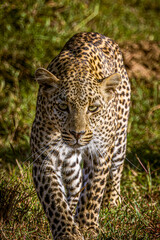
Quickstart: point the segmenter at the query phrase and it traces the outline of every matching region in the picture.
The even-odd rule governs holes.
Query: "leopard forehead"
[[[116,68],[115,59],[113,56],[113,51],[110,47],[112,41],[108,38],[106,38],[108,41],[108,45],[104,44],[104,40],[102,35],[98,35],[82,33],[83,34],[78,34],[70,40],[68,42],[64,47],[60,53],[49,65],[47,69],[52,73],[59,79],[61,80],[61,87],[59,92],[59,96],[66,101],[73,102],[77,102],[80,106],[87,104],[90,100],[90,102],[95,101],[95,98],[102,98],[99,94],[99,90],[98,81],[114,73]],[[105,53],[104,50],[104,45],[105,47]],[[95,39],[95,41],[92,40]]]
[[[99,92],[99,88],[97,83],[93,78],[93,81],[90,80],[86,81],[81,78],[76,78],[76,79],[71,77],[69,80],[65,81],[63,81],[61,85],[60,90],[58,93],[57,97],[61,99],[62,101],[67,102],[68,102],[73,105],[84,106],[88,104],[94,103],[97,99],[101,100],[101,96]]]

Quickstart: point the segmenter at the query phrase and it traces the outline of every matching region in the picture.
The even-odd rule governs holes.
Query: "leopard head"
[[[87,145],[92,139],[97,131],[102,131],[104,123],[106,126],[106,118],[111,115],[109,104],[115,95],[116,89],[121,81],[120,73],[115,73],[108,77],[101,80],[94,79],[92,75],[87,76],[87,81],[85,76],[77,77],[75,78],[67,77],[63,80],[58,78],[50,72],[44,68],[40,68],[36,70],[35,76],[37,81],[40,86],[39,94],[42,96],[40,98],[43,102],[43,108],[45,108],[48,121],[53,123],[55,129],[60,132],[63,142],[68,145],[72,147],[79,147]],[[112,124],[109,119],[109,124]],[[42,102],[38,104],[42,104]]]

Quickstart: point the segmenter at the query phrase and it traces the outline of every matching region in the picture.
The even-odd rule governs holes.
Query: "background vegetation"
[[[94,31],[99,32],[112,38],[123,47],[129,42],[137,43],[143,40],[159,43],[160,22],[159,17],[160,5],[158,0],[112,0],[92,0],[81,1],[57,0],[49,1],[45,0],[5,1],[1,0],[0,5],[0,57],[1,61],[0,68],[0,133],[1,137],[0,142],[0,239],[16,240],[27,239],[51,239],[48,224],[34,190],[31,175],[32,161],[29,148],[29,138],[32,122],[34,118],[36,99],[38,87],[34,79],[34,71],[40,66],[47,67],[48,63],[56,56],[66,41],[74,34],[81,31]],[[122,182],[122,189],[123,203],[119,208],[112,210],[102,210],[100,219],[101,225],[104,232],[99,239],[160,239],[160,179],[158,175],[160,171],[159,165],[160,155],[160,83],[158,78],[131,78],[132,90],[132,105],[128,133],[128,148],[126,162]]]

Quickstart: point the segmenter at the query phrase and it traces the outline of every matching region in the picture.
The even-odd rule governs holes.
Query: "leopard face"
[[[63,143],[73,148],[79,148],[87,145],[91,143],[97,144],[99,148],[106,142],[108,145],[110,142],[111,134],[109,134],[114,127],[116,115],[114,111],[115,108],[116,88],[121,81],[121,76],[117,73],[113,74],[109,77],[99,80],[95,79],[91,74],[87,80],[82,78],[75,78],[63,81],[54,76],[52,73],[42,68],[39,68],[36,73],[36,78],[40,86],[40,98],[41,100],[39,104],[42,104],[45,109],[46,113],[45,115],[59,133]]]

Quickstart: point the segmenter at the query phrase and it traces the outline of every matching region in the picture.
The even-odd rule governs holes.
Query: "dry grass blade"
[[[149,174],[147,170],[142,163],[136,153],[136,157],[140,164],[143,168],[147,174]]]

